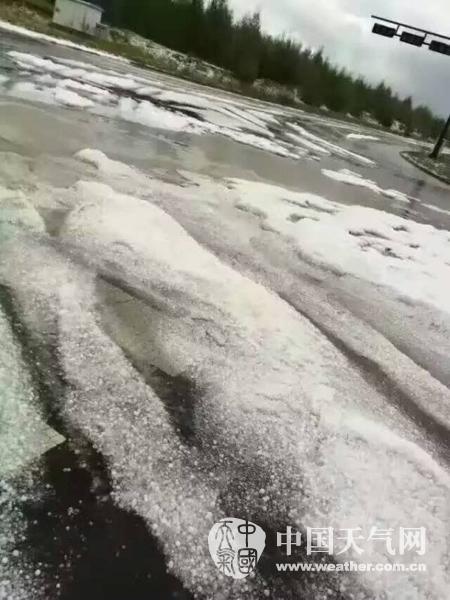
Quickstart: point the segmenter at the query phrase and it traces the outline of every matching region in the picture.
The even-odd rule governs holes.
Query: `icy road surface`
[[[450,189],[418,172],[399,157],[400,150],[415,142],[361,126],[234,96],[136,68],[121,61],[3,32],[0,44],[0,524],[0,598],[14,600],[183,598],[240,599],[445,600],[449,597],[450,261]],[[426,528],[426,552],[394,556],[384,542],[374,539],[362,558],[353,546],[321,557],[324,562],[424,563],[427,572],[277,573],[274,563],[284,559],[275,537],[289,525],[303,533],[310,527],[398,532],[402,528]],[[250,519],[265,528],[269,547],[254,576],[236,582],[219,574],[209,555],[207,540],[211,526],[225,516]]]

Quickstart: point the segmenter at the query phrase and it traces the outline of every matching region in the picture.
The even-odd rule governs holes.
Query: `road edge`
[[[411,151],[401,151],[400,154],[403,159],[423,172],[440,181],[450,186],[450,178],[438,174],[421,163],[413,157]]]

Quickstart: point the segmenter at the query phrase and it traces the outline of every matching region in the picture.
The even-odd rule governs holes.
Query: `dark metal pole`
[[[430,158],[434,159],[438,159],[441,151],[450,129],[450,115],[441,133],[439,138],[433,151],[430,155]]]
[[[442,54],[450,55],[450,45],[447,43],[442,43],[437,39],[427,43],[426,39],[429,35],[441,39],[450,40],[450,37],[446,36],[409,25],[395,21],[372,15],[372,19],[386,23],[392,24],[397,26],[397,36],[402,38],[400,40],[415,45],[423,46],[424,45],[429,47],[429,49]],[[430,156],[434,160],[438,159],[450,129],[450,115]],[[402,36],[398,34],[399,28],[413,29],[413,30],[422,32],[425,36],[424,38],[417,40],[421,43],[416,44],[414,38],[413,40],[403,39],[403,33]],[[373,32],[388,37],[394,37],[382,31],[376,31],[374,27]],[[392,27],[389,31],[393,31]]]

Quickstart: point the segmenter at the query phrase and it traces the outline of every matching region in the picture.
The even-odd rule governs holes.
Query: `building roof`
[[[88,2],[84,0],[69,0],[69,1],[74,3],[83,5],[96,10],[100,12],[104,12],[104,9],[101,7],[95,4]]]

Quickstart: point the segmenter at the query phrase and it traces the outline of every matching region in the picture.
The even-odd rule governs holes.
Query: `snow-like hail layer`
[[[289,125],[296,134],[290,133],[288,134],[290,138],[304,146],[309,148],[320,154],[331,154],[341,158],[350,159],[366,166],[375,166],[376,163],[372,160],[364,156],[357,154],[330,142],[308,131],[304,128],[294,123],[289,123]]]
[[[41,237],[45,230],[44,223],[34,208],[20,191],[6,189],[0,186],[0,513],[1,517],[0,536],[0,598],[16,600],[42,599],[43,595],[39,578],[34,575],[34,570],[22,548],[18,550],[25,535],[28,524],[20,506],[20,498],[24,499],[24,494],[35,496],[36,490],[23,475],[22,469],[30,466],[45,452],[64,441],[63,437],[46,424],[32,379],[25,360],[17,331],[17,320],[14,328],[10,314],[14,295],[3,275],[13,267],[8,260],[7,246],[19,244],[19,236],[32,232]]]
[[[409,198],[405,193],[395,190],[382,188],[373,181],[365,178],[360,174],[354,172],[348,169],[342,169],[338,171],[335,171],[327,169],[322,169],[322,173],[327,177],[336,181],[359,187],[364,187],[374,192],[385,196],[392,199],[404,202],[410,202]]]
[[[0,20],[0,30],[8,31],[12,33],[34,39],[59,45],[104,57],[111,58],[121,62],[128,63],[129,61],[122,57],[95,49],[88,46],[75,43],[65,39],[47,35],[19,26],[10,23],[6,21]]]
[[[381,139],[375,136],[364,134],[351,133],[346,136],[347,139],[354,140],[378,141]]]
[[[36,491],[32,481],[11,480],[3,479],[0,475],[0,513],[1,517],[0,538],[0,598],[7,600],[46,600],[39,571],[36,575],[36,569],[23,547],[19,550],[21,542],[25,538],[29,524],[22,510],[20,498],[36,498]]]
[[[409,518],[427,521],[432,531],[436,526],[417,503],[424,481],[421,473],[424,468],[432,476],[444,519],[448,478],[423,451],[389,432],[366,406],[345,383],[339,383],[342,371],[341,358],[311,325],[266,289],[239,275],[203,249],[174,221],[158,208],[130,196],[121,196],[103,184],[79,183],[78,190],[83,200],[66,221],[63,239],[109,281],[125,280],[128,288],[155,307],[147,313],[158,320],[151,327],[164,334],[157,342],[160,365],[174,373],[189,375],[204,392],[196,410],[195,425],[206,444],[216,440],[216,449],[238,468],[246,470],[255,464],[277,482],[274,487],[294,486],[299,495],[288,502],[291,513],[297,520],[326,520],[341,526],[354,519],[379,521],[387,511],[391,523],[400,526],[407,501]],[[376,479],[395,472],[398,480],[375,497],[367,498],[367,485],[371,490]],[[91,354],[79,351],[77,384],[84,381]],[[351,481],[352,495],[341,487],[341,480]],[[77,338],[79,344],[93,325],[91,321]],[[283,464],[285,481],[279,481],[278,461]],[[73,409],[80,420],[80,397]],[[65,314],[73,316],[76,312],[70,304]],[[90,430],[89,410],[83,426]],[[70,346],[67,356],[73,356],[76,344]],[[299,497],[308,498],[308,509],[303,504]],[[316,461],[323,455],[326,465]],[[319,498],[326,506],[317,506]],[[312,464],[305,465],[305,455]]]
[[[248,211],[263,219],[264,226],[289,236],[294,240],[303,254],[313,261],[348,275],[352,275],[379,285],[390,287],[401,297],[430,304],[445,312],[449,312],[450,276],[450,232],[436,229],[432,226],[421,224],[375,209],[358,206],[344,206],[321,199],[315,199],[312,204],[310,195],[291,192],[269,185],[237,180],[231,180],[240,197],[236,207]]]
[[[443,533],[449,523],[449,476],[433,457],[413,422],[407,420],[361,377],[353,365],[324,335],[276,294],[239,273],[196,242],[174,219],[153,203],[159,201],[158,182],[93,150],[77,154],[80,160],[93,165],[116,185],[125,186],[128,179],[138,178],[137,189],[147,180],[150,192],[145,200],[116,192],[110,185],[81,181],[70,190],[75,202],[53,244],[47,243],[42,230],[29,219],[28,235],[2,244],[0,279],[13,290],[27,319],[45,340],[50,326],[68,386],[63,403],[65,417],[91,440],[107,459],[117,502],[142,516],[165,549],[169,568],[195,593],[216,599],[276,597],[293,598],[300,595],[258,576],[238,586],[219,576],[207,553],[207,532],[212,523],[227,515],[247,515],[276,527],[285,522],[297,527],[370,528],[427,527],[428,550],[423,560],[434,577],[425,578],[419,573],[358,574],[358,578],[335,577],[302,582],[302,595],[309,600],[342,595],[351,599],[445,600],[449,588],[444,569],[448,550]],[[190,382],[190,390],[181,399],[188,423],[176,421],[152,385],[148,367],[156,367],[171,377]],[[267,187],[253,189],[253,194],[282,195],[298,215],[335,217],[340,206],[313,195],[300,196]],[[244,200],[253,184],[233,180],[229,194]],[[375,544],[367,556],[370,562],[392,562],[382,545]],[[193,188],[196,198],[204,192],[198,177]],[[349,551],[338,560],[361,558]],[[399,560],[418,562],[413,552]],[[236,222],[248,216],[235,210]]]
[[[59,58],[45,58],[24,52],[10,51],[8,55],[22,71],[34,74],[25,81],[20,81],[11,86],[7,92],[10,96],[34,100],[50,104],[56,103],[74,108],[87,109],[93,112],[141,124],[148,127],[192,134],[213,134],[222,135],[241,143],[285,157],[296,159],[306,156],[305,150],[283,141],[277,141],[265,122],[250,112],[219,96],[214,100],[206,98],[204,94],[189,93],[164,89],[158,81],[149,74],[148,79],[126,75],[110,70],[102,70],[87,63],[60,60]],[[193,116],[185,112],[198,114]]]
[[[63,438],[45,424],[39,412],[28,372],[20,356],[20,347],[15,339],[5,314],[0,309],[0,336],[2,347],[0,358],[0,412],[1,416],[0,439],[0,481],[5,477],[11,475],[25,464],[40,456],[44,452],[63,441]]]

